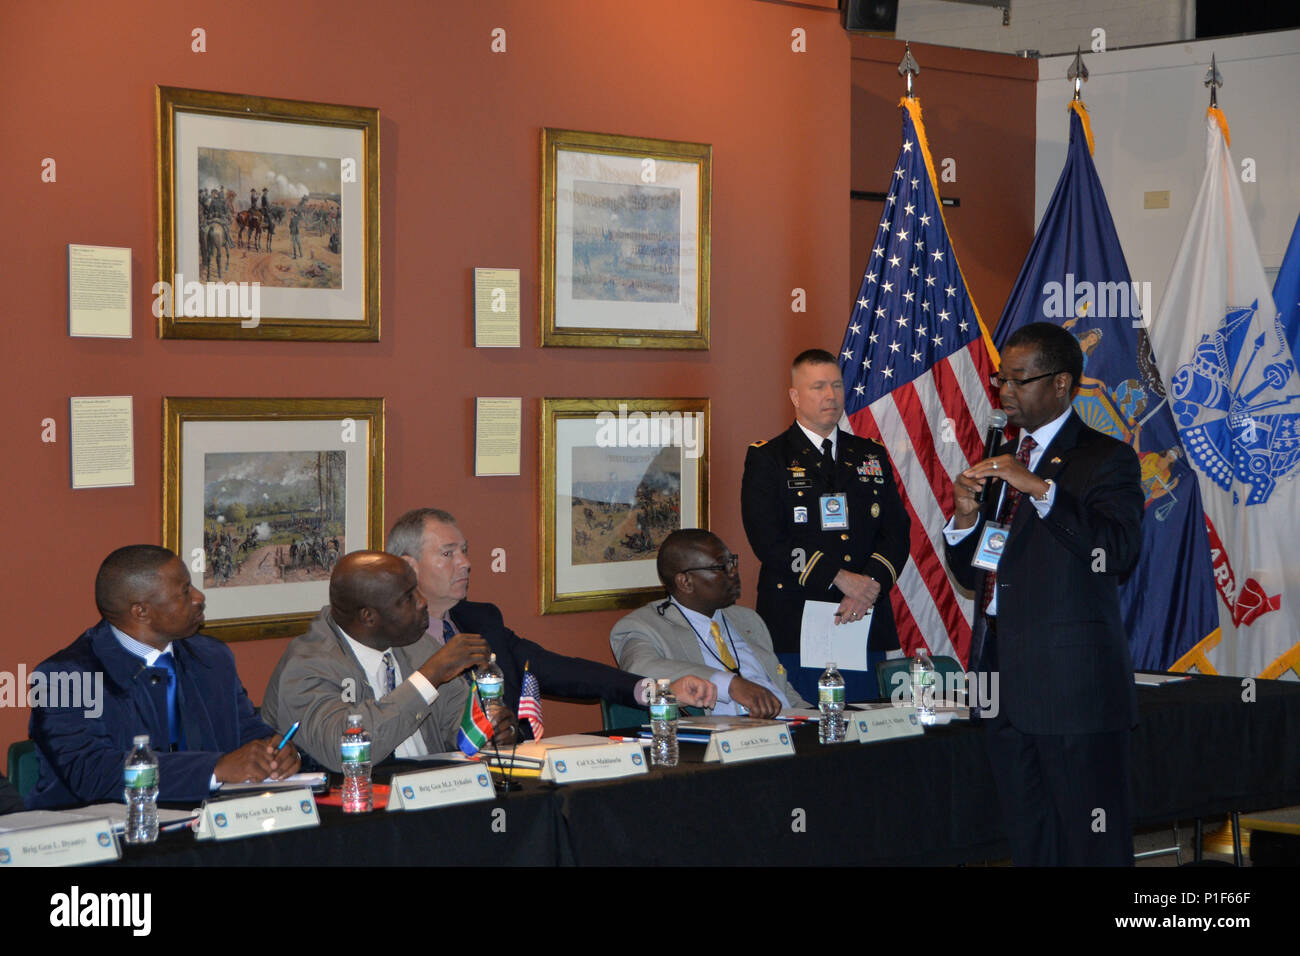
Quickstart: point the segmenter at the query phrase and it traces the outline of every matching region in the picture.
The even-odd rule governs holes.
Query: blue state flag
[[[1086,425],[1132,445],[1140,460],[1145,503],[1141,557],[1135,570],[1121,583],[1120,596],[1134,664],[1137,669],[1167,669],[1219,626],[1214,579],[1200,490],[1176,428],[1145,325],[1151,284],[1132,281],[1091,154],[1092,136],[1083,104],[1073,101],[1070,112],[1070,136],[1067,160],[993,338],[999,351],[1015,330],[1031,322],[1048,321],[1065,327],[1079,340],[1086,361],[1074,408]]]
[[[1279,314],[1278,320],[1281,325],[1283,337],[1287,340],[1293,356],[1300,354],[1300,219],[1298,219],[1273,288],[1273,298]]]

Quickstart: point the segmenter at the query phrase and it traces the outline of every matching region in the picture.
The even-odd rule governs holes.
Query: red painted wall
[[[743,556],[750,605],[756,568],[743,537],[737,500],[745,446],[785,428],[790,412],[784,391],[789,359],[805,346],[837,346],[860,268],[850,258],[850,43],[833,12],[745,0],[663,0],[651,5],[582,0],[362,4],[325,0],[290,14],[288,6],[232,0],[210,9],[168,3],[7,5],[0,15],[0,130],[0,260],[8,309],[4,323],[6,504],[0,526],[0,602],[10,617],[0,636],[0,672],[32,667],[96,620],[91,583],[102,556],[123,543],[161,540],[161,403],[164,395],[261,396],[381,395],[387,398],[387,516],[426,504],[456,512],[476,560],[471,596],[497,602],[518,633],[567,652],[612,662],[606,637],[618,613],[538,615],[538,415],[541,396],[712,396],[712,526]],[[161,341],[150,308],[156,258],[154,90],[156,84],[378,107],[381,111],[382,342],[370,344]],[[706,353],[539,349],[537,339],[539,129],[545,125],[713,144],[712,350]],[[131,247],[136,336],[130,341],[71,339],[66,334],[66,250],[68,242]],[[75,492],[68,487],[67,404],[70,395],[135,395],[136,486]],[[473,349],[471,271],[476,266],[519,267],[523,276],[523,347],[517,351]],[[473,398],[512,394],[524,396],[523,476],[476,479],[473,475]],[[1023,210],[996,213],[1019,230],[1032,212],[1032,103],[1000,118],[1018,134],[987,146],[1001,156],[1019,150],[1027,178]],[[257,702],[285,640],[234,645],[241,675]],[[594,706],[547,703],[548,731],[566,732],[599,722]],[[1020,259],[967,270],[973,286],[1009,289]],[[893,132],[853,155],[883,170],[899,148]],[[26,736],[26,709],[1,708],[0,744]],[[491,574],[486,556],[496,546],[507,549],[507,573]],[[507,53],[490,52],[490,30],[507,30]],[[807,290],[808,313],[789,311],[794,287]],[[191,29],[207,32],[207,53],[191,53]],[[57,182],[39,180],[44,157],[57,160]],[[41,422],[57,421],[58,442],[41,443]],[[805,30],[806,53],[791,51],[791,30]],[[981,188],[978,178],[962,183],[963,202]]]

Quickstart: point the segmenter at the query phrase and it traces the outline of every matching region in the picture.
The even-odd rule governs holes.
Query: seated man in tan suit
[[[715,534],[697,529],[684,529],[671,533],[661,546],[657,560],[657,571],[670,597],[647,605],[621,619],[611,631],[611,646],[621,669],[657,678],[677,679],[689,673],[712,681],[717,689],[717,705],[712,714],[772,717],[784,709],[810,707],[793,689],[774,653],[769,630],[755,611],[734,605],[741,592],[737,558]]]
[[[296,744],[319,763],[337,772],[341,769],[340,740],[349,714],[360,713],[371,736],[371,758],[375,764],[392,755],[408,759],[456,749],[456,735],[467,701],[469,685],[460,675],[468,668],[488,662],[488,643],[478,635],[460,634],[439,648],[428,634],[428,607],[417,589],[415,572],[399,558],[380,552],[359,551],[344,556],[335,567],[330,578],[330,605],[318,614],[307,633],[294,639],[277,665],[266,690],[261,714],[265,722],[284,731],[296,720],[302,721]],[[497,744],[509,746],[515,732],[513,715],[503,707],[493,712]]]

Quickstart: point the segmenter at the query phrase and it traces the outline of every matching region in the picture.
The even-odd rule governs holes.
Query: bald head
[[[671,533],[660,547],[657,558],[657,574],[671,596],[674,592],[674,580],[677,574],[688,568],[700,563],[698,559],[701,553],[707,546],[715,543],[720,544],[720,540],[713,533],[700,529],[683,529]]]
[[[331,574],[329,588],[331,609],[336,622],[345,628],[356,620],[364,608],[377,608],[388,604],[412,576],[406,564],[393,555],[376,551],[357,551],[346,555],[337,562]]]
[[[331,612],[335,623],[357,642],[379,650],[406,646],[418,640],[428,628],[427,604],[417,591],[415,572],[401,558],[379,551],[358,551],[344,556],[335,566],[330,579],[330,596]]]
[[[701,529],[682,529],[669,535],[661,547],[657,559],[657,571],[669,594],[684,606],[708,616],[720,609],[732,606],[740,596],[741,587],[737,560],[722,540],[712,533]]]

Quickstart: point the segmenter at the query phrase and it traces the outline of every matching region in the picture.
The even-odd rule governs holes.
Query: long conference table
[[[965,722],[927,729],[923,736],[861,744],[819,745],[815,725],[795,729],[795,756],[726,765],[702,762],[704,745],[682,742],[680,766],[616,780],[559,786],[529,778],[519,789],[493,800],[423,811],[345,815],[335,807],[320,806],[320,827],[220,842],[196,841],[190,833],[164,834],[154,846],[125,846],[121,866],[466,865],[945,865],[1008,857],[982,727]],[[1138,827],[1300,804],[1300,683],[1256,680],[1251,690],[1239,678],[1195,677],[1163,686],[1138,688],[1140,723],[1133,737],[1132,789]]]

